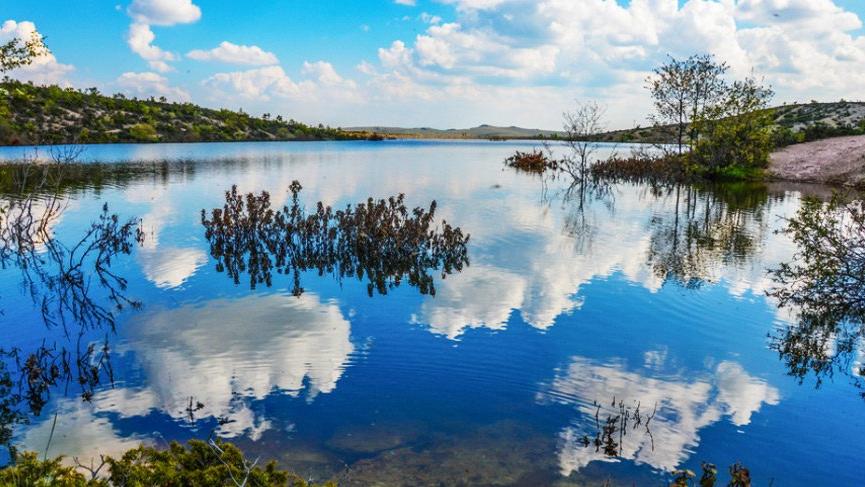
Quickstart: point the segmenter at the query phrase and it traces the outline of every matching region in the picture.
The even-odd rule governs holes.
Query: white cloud
[[[161,72],[167,72],[173,69],[168,63],[176,60],[177,56],[154,45],[155,36],[150,25],[167,26],[196,22],[201,16],[201,10],[189,0],[134,0],[127,10],[128,15],[134,20],[127,34],[127,42],[131,50],[147,61],[151,69]]]
[[[264,50],[257,46],[238,45],[224,40],[218,47],[208,50],[193,50],[186,54],[188,58],[200,61],[217,61],[230,64],[253,65],[272,65],[280,63],[275,54]]]
[[[130,16],[138,23],[153,25],[168,26],[177,24],[190,23],[194,22],[200,19],[201,15],[201,11],[199,7],[193,4],[191,0],[133,0],[127,11]]]
[[[355,83],[340,76],[329,62],[322,61],[304,62],[302,69],[302,74],[318,81],[321,85],[328,86],[343,86],[349,89],[355,88]]]
[[[416,0],[394,0],[394,4],[395,3],[399,5],[410,6],[416,6]]]
[[[147,24],[139,23],[133,23],[130,26],[127,36],[127,42],[131,50],[147,61],[150,67],[155,70],[162,72],[172,71],[172,69],[168,62],[176,60],[176,56],[173,53],[165,51],[158,47],[152,44],[155,39],[155,35]]]
[[[190,100],[190,95],[184,90],[180,88],[170,86],[167,79],[163,76],[157,73],[149,72],[125,72],[116,81],[116,85],[125,93],[131,96],[135,96],[144,98],[152,96],[157,97],[163,96],[170,100],[183,102]]]
[[[389,48],[378,48],[378,56],[381,63],[385,68],[391,68],[391,69],[410,65],[411,63],[413,50],[407,48],[402,41],[394,41]]]
[[[45,53],[33,59],[31,64],[11,71],[8,76],[21,80],[44,84],[61,84],[66,82],[66,76],[74,70],[73,66],[59,63],[54,55],[50,53]],[[0,27],[0,43],[5,43],[16,38],[28,41],[35,36],[42,37],[33,22],[25,21],[6,20]]]
[[[205,80],[203,84],[208,87],[223,91],[229,89],[244,98],[266,101],[273,97],[290,98],[300,96],[300,88],[285,72],[281,66],[269,66],[243,71],[218,73]]]
[[[434,15],[424,12],[419,17],[422,22],[435,25],[435,24],[439,24],[442,22],[442,18],[438,15]]]
[[[301,70],[302,79],[295,81],[287,74],[281,66],[270,66],[242,71],[217,73],[203,81],[204,86],[210,88],[215,99],[228,94],[234,94],[253,102],[263,102],[275,99],[289,100],[294,103],[316,108],[320,111],[322,107],[321,103],[332,103],[337,101],[357,103],[360,99],[355,81],[342,77],[330,63],[324,61],[308,62],[303,63]]]
[[[609,104],[613,125],[620,127],[643,122],[650,105],[642,84],[650,69],[663,61],[668,53],[680,57],[707,51],[730,64],[734,76],[741,77],[754,71],[777,89],[779,102],[806,99],[858,98],[865,96],[857,80],[865,76],[865,36],[861,35],[862,20],[829,0],[634,0],[628,3],[599,0],[445,0],[455,7],[456,19],[447,23],[434,22],[413,40],[402,39],[379,51],[381,70],[364,65],[364,73],[374,77],[369,83],[371,100],[377,91],[397,93],[407,101],[475,105],[468,113],[507,112],[511,122],[552,128],[558,125],[557,114],[566,101],[575,97],[601,99]],[[542,97],[559,101],[546,115],[535,116],[520,110],[528,105],[527,99]],[[458,124],[463,111],[457,109],[442,125]],[[475,95],[486,91],[499,95],[481,103]],[[430,124],[430,120],[418,120],[414,123]]]

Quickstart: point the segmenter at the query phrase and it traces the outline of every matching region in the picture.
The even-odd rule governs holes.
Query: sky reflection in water
[[[56,411],[59,415],[50,453],[84,456],[116,452],[142,441],[152,443],[218,434],[234,439],[250,451],[274,456],[308,475],[323,478],[335,475],[348,485],[377,479],[417,484],[454,481],[552,483],[618,477],[645,482],[682,465],[695,469],[703,459],[722,466],[743,460],[759,484],[810,485],[832,472],[841,484],[862,483],[857,457],[864,428],[861,398],[842,376],[818,389],[789,378],[766,336],[790,318],[763,295],[772,283],[765,272],[794,253],[788,238],[773,231],[798,207],[799,195],[782,187],[731,191],[685,189],[655,194],[649,187],[616,186],[608,199],[587,201],[582,212],[555,181],[545,188],[537,178],[502,168],[502,161],[519,144],[475,142],[236,144],[95,147],[88,154],[105,160],[200,159],[185,173],[140,176],[114,187],[78,192],[53,230],[60,238],[80,232],[108,200],[112,211],[143,218],[144,246],[116,264],[144,309],[121,313],[112,343],[115,386],[98,389],[91,404],[57,393],[41,416],[17,435],[21,444],[42,451]],[[269,191],[275,208],[290,203],[292,180],[303,183],[302,201],[309,206],[320,200],[335,207],[405,193],[409,208],[437,201],[436,217],[471,234],[468,268],[436,281],[434,298],[406,285],[370,297],[365,283],[306,271],[301,277],[305,294],[294,298],[290,277],[253,290],[215,270],[199,211],[221,207],[232,183],[242,192]],[[602,417],[615,412],[614,401],[655,414],[649,435],[639,428],[629,430],[615,459],[584,445],[582,437],[594,435],[597,402]],[[36,310],[24,305],[15,269],[2,271],[4,342],[31,347],[47,334]]]

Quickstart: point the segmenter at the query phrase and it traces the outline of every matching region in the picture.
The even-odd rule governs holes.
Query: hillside
[[[65,143],[167,142],[230,141],[359,139],[364,134],[356,134],[321,126],[314,127],[280,117],[257,118],[241,112],[208,109],[189,103],[169,103],[164,98],[141,100],[120,95],[104,96],[94,89],[84,91],[54,86],[36,86],[6,78],[0,84],[0,145],[11,145]]]
[[[464,129],[407,128],[379,126],[356,127],[342,130],[321,126],[312,126],[279,117],[254,117],[242,112],[204,108],[190,103],[170,103],[163,98],[142,100],[119,95],[107,96],[100,94],[96,89],[80,90],[55,86],[36,86],[6,78],[0,84],[0,145],[19,145],[79,142],[84,143],[307,140],[353,140],[371,138],[373,134],[401,138],[483,139],[556,139],[564,136],[562,131],[486,125]],[[865,102],[834,102],[786,105],[774,108],[777,127],[776,143],[780,146],[838,136],[865,134]],[[605,132],[597,140],[608,142],[673,142],[675,132],[672,126],[649,126]]]

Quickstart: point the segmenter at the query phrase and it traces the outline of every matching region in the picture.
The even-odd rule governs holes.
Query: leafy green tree
[[[718,174],[729,168],[737,167],[746,170],[756,170],[765,168],[768,164],[769,156],[773,147],[773,131],[774,117],[768,107],[774,93],[771,89],[762,85],[753,76],[741,81],[737,81],[727,86],[717,103],[707,109],[694,120],[694,131],[700,134],[693,147],[688,159],[697,167],[712,174]]]
[[[3,44],[0,44],[0,73],[7,72],[17,68],[31,64],[35,58],[47,54],[48,51],[40,34],[34,33],[30,40],[24,40],[17,37]]]
[[[652,117],[657,125],[674,125],[678,154],[682,154],[686,145],[693,145],[699,137],[699,130],[693,125],[693,121],[704,117],[707,111],[711,111],[721,98],[727,85],[722,78],[729,68],[725,63],[718,63],[711,54],[698,54],[682,60],[671,57],[667,63],[655,69],[653,75],[648,78],[648,87],[656,110]]]

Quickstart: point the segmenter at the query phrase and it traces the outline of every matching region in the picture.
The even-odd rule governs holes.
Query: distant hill
[[[72,143],[235,141],[355,139],[363,136],[320,125],[316,127],[278,117],[257,118],[242,112],[208,109],[189,103],[170,103],[163,98],[142,100],[119,95],[105,96],[93,89],[83,91],[55,86],[36,86],[6,78],[0,84],[0,145]]]
[[[796,133],[801,132],[815,133],[808,140],[834,135],[850,135],[859,128],[865,131],[865,102],[853,102],[842,101],[831,103],[815,103],[786,105],[775,107],[775,124]],[[564,132],[549,130],[483,125],[473,128],[461,129],[407,128],[374,126],[350,128],[345,130],[397,137],[483,139],[547,139],[564,137]],[[632,142],[669,143],[674,141],[676,132],[673,126],[647,126],[609,131],[599,135],[598,140],[606,142]]]
[[[345,130],[362,133],[375,133],[383,135],[399,137],[436,138],[449,139],[535,139],[555,137],[561,137],[564,133],[556,131],[539,129],[530,129],[512,126],[508,127],[503,127],[488,125],[481,125],[474,128],[460,129],[408,128],[375,126],[346,128]]]

